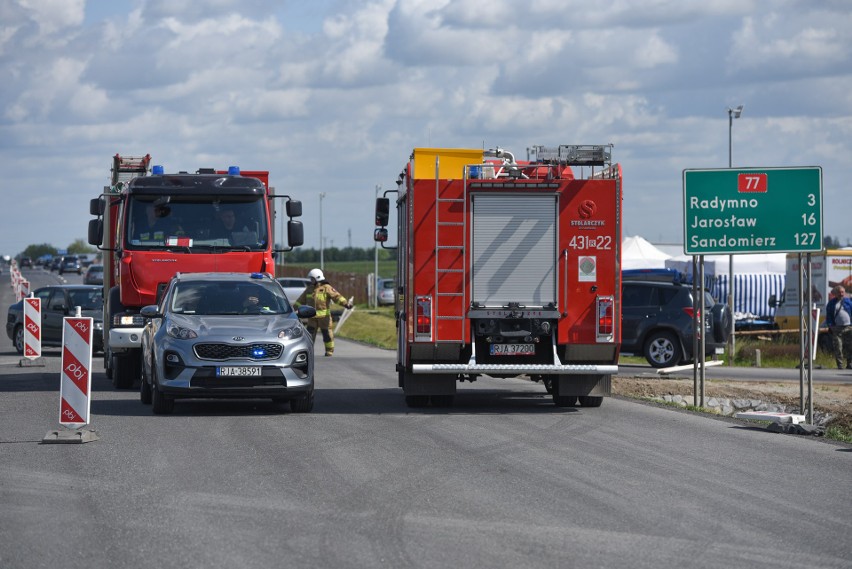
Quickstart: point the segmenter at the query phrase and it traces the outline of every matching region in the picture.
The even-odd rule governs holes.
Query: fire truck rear
[[[275,195],[268,186],[268,171],[253,171],[201,169],[195,173],[166,174],[161,166],[154,166],[149,176],[150,156],[131,157],[116,155],[113,160],[111,185],[106,187],[103,195],[90,201],[90,213],[98,217],[89,221],[88,242],[109,253],[104,255],[104,347],[106,372],[117,388],[131,388],[139,378],[141,371],[141,336],[144,320],[139,313],[142,307],[156,303],[169,280],[177,272],[275,272],[275,252],[289,250],[303,243],[301,222],[292,219],[301,215],[301,203],[285,195]],[[287,239],[288,247],[276,246],[274,236],[275,198],[284,199],[288,218]],[[234,218],[234,225],[228,228],[225,217]]]
[[[516,161],[512,153],[502,150],[415,148],[398,181],[397,195],[398,271],[397,278],[398,374],[408,407],[452,405],[458,381],[475,381],[479,376],[506,377],[526,376],[531,380],[544,382],[556,405],[598,407],[611,392],[611,375],[617,371],[620,336],[620,261],[622,194],[620,165],[611,163],[611,146],[564,146],[528,148],[526,161]],[[377,199],[375,240],[387,242],[390,200],[386,197]]]

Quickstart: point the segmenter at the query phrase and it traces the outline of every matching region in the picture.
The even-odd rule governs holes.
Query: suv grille
[[[267,343],[243,345],[236,345],[217,343],[211,343],[207,344],[198,344],[193,347],[196,355],[199,359],[212,360],[224,360],[234,358],[257,360],[270,360],[279,358],[284,347],[280,344],[272,343]],[[258,351],[265,355],[258,356]]]

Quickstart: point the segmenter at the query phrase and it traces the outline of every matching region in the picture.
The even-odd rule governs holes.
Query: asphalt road
[[[177,402],[174,415],[154,417],[135,392],[114,390],[95,360],[91,422],[101,439],[82,445],[44,445],[41,437],[58,426],[59,350],[45,349],[44,368],[21,368],[9,340],[0,343],[0,567],[205,567],[623,567],[656,569],[689,567],[848,568],[852,557],[852,447],[774,433],[740,423],[610,398],[599,409],[556,409],[541,386],[517,379],[485,379],[461,386],[455,408],[408,410],[397,387],[392,353],[340,341],[334,358],[318,358],[316,406],[312,415],[292,414],[264,401]],[[0,306],[4,313],[11,295],[2,287]]]

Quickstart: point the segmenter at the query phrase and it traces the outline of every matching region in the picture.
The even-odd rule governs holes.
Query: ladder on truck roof
[[[111,186],[115,187],[120,184],[125,185],[134,178],[147,175],[151,159],[149,153],[142,157],[127,156],[123,156],[116,154],[113,159]]]
[[[466,221],[467,217],[467,191],[466,174],[462,185],[456,182],[444,180],[444,192],[443,197],[439,169],[440,157],[436,155],[435,164],[435,301],[434,311],[435,331],[435,342],[464,343],[465,334],[464,330],[465,314],[465,255],[467,235]],[[446,191],[452,189],[454,184],[462,187],[461,196]],[[461,216],[458,215],[458,204],[461,204]],[[456,208],[455,216],[449,213]],[[461,232],[461,242],[457,239]]]

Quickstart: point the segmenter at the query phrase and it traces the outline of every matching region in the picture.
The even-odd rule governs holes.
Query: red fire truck
[[[285,195],[276,195],[268,185],[268,171],[241,171],[235,166],[224,172],[204,168],[194,173],[165,174],[162,166],[153,166],[149,175],[151,156],[131,157],[116,155],[113,159],[111,186],[90,202],[90,214],[97,216],[88,223],[88,242],[104,250],[104,338],[105,370],[117,388],[131,388],[141,374],[141,336],[144,320],[139,313],[142,307],[156,303],[169,279],[177,272],[275,272],[275,253],[301,245],[303,241],[302,223],[293,219],[301,215],[301,203]],[[287,218],[287,248],[274,242],[275,198],[284,200]],[[234,218],[234,224],[228,228],[224,218]]]
[[[397,278],[398,376],[408,407],[452,405],[458,381],[475,381],[479,376],[504,377],[525,376],[544,383],[557,406],[599,406],[611,390],[611,375],[616,372],[620,340],[620,260],[622,197],[620,165],[611,163],[611,146],[565,146],[528,148],[526,161],[516,161],[514,155],[502,149],[488,150],[416,148],[398,179],[397,197],[398,269]],[[387,245],[390,207],[388,196],[377,199],[375,240]]]

